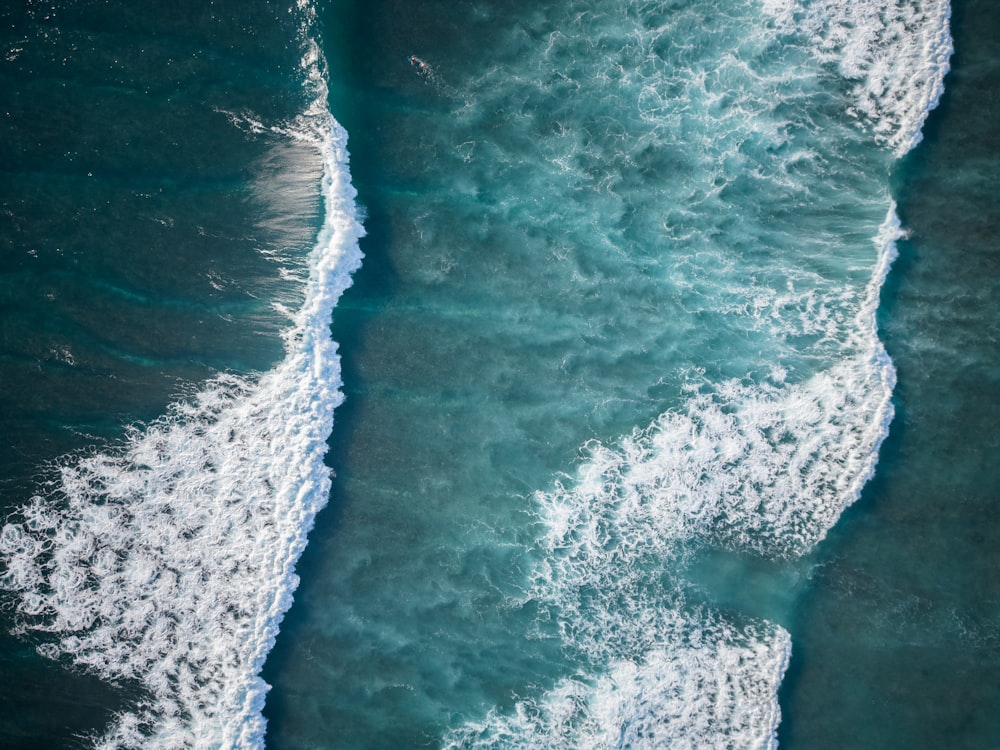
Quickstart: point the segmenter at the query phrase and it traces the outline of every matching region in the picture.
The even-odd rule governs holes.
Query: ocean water
[[[513,1],[385,2],[209,3],[155,11],[71,1],[4,11],[4,397],[4,572],[5,746],[364,748],[719,747],[990,746],[996,640],[990,411],[994,388],[988,212],[972,209],[989,188],[993,136],[973,93],[996,80],[977,3],[792,0],[527,4]],[[941,207],[944,188],[969,202]],[[954,227],[954,207],[977,218]]]
[[[11,653],[12,667],[27,678],[7,681],[11,693],[33,708],[25,718],[12,713],[5,739],[34,747],[88,735],[101,747],[249,746],[261,742],[265,686],[257,676],[296,582],[292,569],[316,510],[326,502],[330,474],[323,461],[334,408],[341,398],[336,346],[327,334],[332,308],[360,260],[354,197],[346,168],[345,133],[328,114],[323,57],[308,33],[309,9],[261,7],[240,11],[190,4],[157,14],[98,3],[10,10],[6,59],[5,243],[11,250],[5,273],[5,464],[11,465],[7,499],[22,507],[3,529],[4,586],[20,596],[10,624],[40,656],[61,660],[73,675],[55,703],[72,707],[66,719],[46,701],[49,680],[19,648]],[[74,710],[81,692],[89,704],[91,687],[77,675],[97,676],[114,687],[98,712]]]
[[[995,520],[1000,481],[996,468],[998,383],[997,328],[997,202],[991,184],[997,172],[998,137],[986,97],[998,82],[998,20],[990,3],[954,2],[951,22],[955,51],[943,101],[924,127],[926,141],[893,170],[893,190],[899,197],[899,214],[911,236],[899,243],[899,257],[882,292],[880,331],[898,372],[896,416],[880,454],[877,474],[858,505],[847,512],[818,551],[815,584],[799,603],[790,627],[795,636],[795,652],[780,695],[785,718],[778,733],[782,747],[839,747],[850,746],[983,748],[998,745],[1000,726],[996,713],[1000,668],[997,655],[1000,594],[996,577],[998,529]]]

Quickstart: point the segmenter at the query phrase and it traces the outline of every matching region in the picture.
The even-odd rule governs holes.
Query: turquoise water
[[[974,571],[991,567],[991,532],[933,505],[946,486],[988,517],[989,488],[945,482],[955,458],[936,464],[953,411],[990,387],[989,315],[967,321],[963,374],[982,376],[934,397],[929,367],[952,328],[945,304],[975,286],[916,260],[955,252],[934,188],[990,172],[954,164],[949,122],[971,127],[969,93],[990,54],[963,40],[982,10],[957,3],[955,68],[942,106],[915,152],[927,110],[936,103],[951,49],[946,3],[705,2],[564,4],[544,9],[515,2],[209,7],[136,15],[88,6],[11,12],[4,87],[12,135],[5,184],[5,373],[7,392],[4,505],[14,512],[2,534],[11,639],[2,642],[13,679],[1,731],[12,746],[64,745],[92,731],[113,747],[760,747],[857,745],[859,726],[880,746],[917,747],[935,732],[972,747],[990,742],[988,680],[996,614]],[[908,584],[916,541],[965,553],[923,588]],[[957,454],[985,468],[987,428],[945,442]],[[961,255],[986,246],[987,222],[969,226]],[[925,527],[883,544],[902,517]],[[929,715],[933,683],[953,697]]]

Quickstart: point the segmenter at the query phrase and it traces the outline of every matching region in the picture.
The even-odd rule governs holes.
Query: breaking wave
[[[903,232],[892,204],[875,240],[877,262],[863,293],[807,303],[803,311],[829,318],[815,325],[828,364],[793,383],[779,364],[765,377],[712,381],[698,373],[687,379],[683,403],[614,445],[594,442],[584,447],[580,467],[534,497],[541,533],[525,599],[540,607],[579,668],[540,696],[519,700],[511,712],[491,711],[482,721],[471,720],[448,736],[448,747],[613,747],[774,748],[780,715],[777,694],[791,651],[791,637],[780,625],[721,615],[685,602],[684,557],[702,546],[721,547],[768,557],[801,555],[818,543],[871,479],[893,415],[894,368],[878,337],[876,314],[880,292]],[[951,50],[947,2],[843,3],[774,0],[765,4],[776,34],[797,36],[851,87],[852,113],[871,125],[875,139],[898,157],[918,144],[923,121],[940,96]],[[778,321],[778,336],[789,342],[812,326],[805,315],[794,321]],[[754,317],[753,299],[734,307]]]
[[[121,449],[64,460],[56,480],[3,527],[0,537],[4,566],[1,586],[19,594],[20,629],[52,635],[38,650],[51,658],[66,657],[110,680],[134,679],[148,692],[135,711],[121,714],[97,745],[102,748],[249,748],[263,745],[265,722],[261,713],[268,685],[258,676],[298,582],[294,569],[317,511],[327,503],[331,474],[324,461],[335,409],[343,401],[337,346],[328,333],[333,308],[362,260],[358,242],[362,234],[348,168],[347,135],[327,110],[324,60],[316,43],[310,40],[302,63],[314,103],[294,123],[265,126],[246,114],[232,119],[243,128],[263,130],[312,147],[321,158],[324,220],[309,258],[302,305],[284,334],[285,358],[276,368],[255,379],[222,374],[149,426],[131,428]]]
[[[887,143],[898,158],[916,146],[922,138],[922,127],[928,112],[936,106],[944,89],[944,79],[949,69],[953,46],[949,28],[951,10],[949,0],[910,0],[902,3],[873,0],[862,2],[839,2],[835,0],[765,0],[764,6],[784,32],[804,35],[820,59],[834,67],[850,83],[855,101],[854,113],[870,123],[878,140]]]

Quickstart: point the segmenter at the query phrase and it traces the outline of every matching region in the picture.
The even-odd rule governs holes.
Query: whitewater
[[[690,52],[692,71],[679,83],[665,74],[657,52],[669,37],[705,21],[687,6],[658,26],[655,8],[628,2],[622,14],[642,28],[622,42],[616,16],[571,3],[566,13],[580,28],[552,30],[538,64],[551,74],[543,85],[526,79],[519,94],[525,106],[584,78],[575,66],[592,39],[620,48],[624,65],[610,54],[599,75],[638,92],[631,104],[644,130],[625,162],[664,145],[672,127],[698,145],[685,156],[708,177],[687,179],[682,168],[660,234],[676,249],[678,297],[634,314],[652,322],[669,306],[719,323],[717,335],[752,342],[738,356],[664,375],[675,404],[632,434],[582,445],[578,464],[527,499],[531,540],[514,542],[527,561],[519,594],[504,603],[509,610],[541,612],[534,638],[556,639],[566,660],[557,679],[479,717],[461,713],[439,742],[447,748],[627,747],[774,748],[781,715],[777,691],[792,655],[793,634],[769,620],[731,614],[695,601],[685,570],[700,549],[717,548],[766,557],[800,557],[818,544],[872,476],[893,416],[894,368],[877,335],[879,295],[904,232],[882,174],[872,192],[882,201],[871,252],[846,261],[845,282],[828,269],[826,254],[842,241],[833,222],[823,237],[803,239],[801,267],[776,270],[766,252],[728,257],[725,214],[733,208],[726,189],[757,189],[789,200],[792,227],[798,210],[817,214],[839,188],[808,184],[833,161],[811,141],[816,124],[790,125],[783,108],[818,100],[812,81],[835,75],[848,92],[858,141],[871,140],[898,159],[919,143],[922,123],[941,95],[951,49],[948,2],[767,0],[746,6],[760,16],[755,35],[702,60]],[[253,748],[264,746],[266,682],[259,676],[299,583],[295,570],[315,518],[331,494],[331,472],[324,461],[343,387],[338,348],[328,332],[335,306],[361,264],[361,217],[348,167],[347,134],[329,112],[327,72],[311,6],[305,5],[303,74],[314,104],[293,123],[268,123],[249,112],[226,113],[235,129],[276,135],[313,151],[321,163],[323,219],[302,283],[302,301],[284,334],[284,361],[260,376],[220,375],[151,424],[132,427],[120,448],[61,460],[57,475],[0,532],[4,588],[17,593],[21,633],[44,641],[38,650],[114,681],[134,680],[147,696],[93,741],[102,748]],[[539,135],[536,171],[586,230],[565,240],[584,244],[590,212],[625,215],[617,186],[600,171],[605,153],[568,125]],[[490,114],[505,107],[504,71],[498,65],[463,85],[435,78],[442,96],[466,98],[455,114],[457,133],[479,126],[472,102]],[[786,43],[806,52],[813,66],[780,74],[750,62]],[[499,202],[510,224],[546,225],[556,212],[517,210],[520,186]],[[612,255],[630,242],[630,224],[623,229],[595,231]],[[450,152],[464,163],[488,148],[469,137]],[[499,177],[516,178],[523,167],[501,152]],[[690,219],[703,214],[716,217],[706,229],[689,230]],[[735,21],[717,34],[728,45],[739,35]],[[710,285],[721,278],[726,293],[712,297]],[[793,204],[800,193],[821,205]],[[783,224],[773,234],[795,237]]]
[[[5,564],[2,586],[20,593],[21,628],[56,635],[38,650],[53,659],[63,656],[109,680],[135,680],[148,693],[132,711],[124,712],[94,746],[102,748],[246,748],[263,746],[265,723],[261,715],[268,687],[258,676],[298,583],[294,570],[317,512],[327,503],[332,479],[324,461],[335,409],[342,401],[339,356],[328,331],[333,308],[362,261],[358,241],[363,235],[348,168],[347,135],[328,111],[325,63],[317,43],[307,38],[301,67],[314,103],[295,122],[265,125],[248,113],[229,114],[234,126],[250,132],[266,130],[311,149],[320,157],[323,223],[310,256],[303,301],[284,333],[285,358],[275,369],[256,378],[221,374],[153,424],[131,427],[121,449],[65,459],[52,483],[23,509],[20,521],[6,523],[0,535]]]
[[[779,625],[691,604],[684,571],[694,549],[715,547],[766,557],[800,557],[818,544],[872,476],[892,419],[896,372],[878,336],[876,317],[880,292],[897,252],[896,241],[906,235],[889,197],[886,215],[874,239],[877,260],[862,294],[855,296],[836,289],[799,278],[772,292],[751,287],[744,302],[725,311],[749,319],[750,331],[766,330],[782,342],[800,339],[798,355],[823,350],[819,368],[774,364],[766,376],[716,380],[696,371],[681,388],[688,394],[682,405],[612,445],[595,440],[583,447],[580,467],[534,497],[543,536],[524,599],[548,611],[579,667],[548,691],[517,702],[514,712],[496,710],[453,731],[445,743],[448,748],[625,747],[718,748],[775,748],[781,714],[777,693],[791,655],[792,636]],[[773,32],[801,40],[825,70],[833,69],[848,84],[854,104],[848,114],[898,159],[920,142],[923,122],[940,98],[952,51],[948,3],[815,2],[765,1]],[[718,90],[702,72],[689,101],[701,94],[757,116],[766,108],[738,97],[743,88]],[[750,72],[745,48],[707,75],[733,81]],[[640,104],[651,118],[671,114],[661,90],[644,87]],[[655,50],[661,29],[638,34],[638,46]],[[791,140],[779,125],[769,148],[786,146]],[[765,164],[749,162],[742,167],[766,173]],[[811,373],[796,382],[788,374],[792,369]],[[595,37],[605,30],[598,20],[589,29]],[[742,143],[727,157],[744,156]]]

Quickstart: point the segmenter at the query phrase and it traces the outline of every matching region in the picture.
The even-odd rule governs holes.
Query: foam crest
[[[805,34],[815,52],[823,61],[836,66],[838,72],[852,83],[855,113],[871,123],[877,138],[888,145],[898,157],[904,154],[922,140],[921,128],[928,112],[936,106],[944,89],[943,81],[949,69],[953,46],[949,28],[951,10],[949,0],[913,0],[903,3],[886,0],[866,0],[859,2],[842,2],[831,0],[766,0],[763,7],[774,16],[783,30]]]
[[[324,461],[334,408],[342,401],[339,359],[328,329],[332,310],[362,260],[357,240],[362,236],[348,170],[347,135],[327,110],[323,63],[315,43],[309,42],[304,65],[316,101],[295,123],[277,128],[279,134],[314,144],[321,157],[324,220],[311,253],[303,303],[285,333],[286,359],[257,380],[222,374],[150,426],[131,429],[121,450],[65,460],[57,479],[0,532],[0,549],[4,562],[2,586],[20,594],[21,629],[55,636],[38,650],[52,657],[64,656],[110,680],[134,679],[149,692],[132,713],[123,714],[97,744],[100,748],[246,748],[262,746],[265,724],[261,712],[268,687],[258,676],[298,581],[293,570],[317,511],[327,502],[331,475]]]
[[[880,259],[855,313],[854,354],[800,383],[786,384],[778,373],[768,382],[726,381],[717,385],[692,378],[684,407],[663,413],[654,423],[613,447],[596,442],[586,447],[586,459],[575,473],[536,497],[544,527],[544,557],[535,574],[534,595],[565,607],[585,595],[608,602],[574,624],[573,640],[596,655],[607,649],[601,633],[616,632],[622,644],[632,628],[623,629],[615,611],[631,600],[646,606],[644,572],[678,556],[686,543],[712,544],[769,555],[798,555],[821,540],[845,508],[855,501],[872,474],[893,414],[891,397],[896,371],[877,336],[876,313],[880,291],[902,234],[894,206],[889,212],[876,239]],[[650,647],[643,625],[625,651]],[[623,581],[631,590],[618,593]],[[629,616],[642,619],[639,610]]]
[[[710,631],[699,630],[697,640],[679,638],[667,648],[654,649],[642,661],[618,660],[597,676],[581,673],[562,681],[538,700],[522,700],[509,715],[491,714],[483,723],[467,725],[447,738],[444,748],[485,748],[522,749],[545,747],[571,747],[583,750],[616,747],[666,747],[684,750],[735,748],[770,750],[777,747],[776,734],[781,715],[776,696],[790,653],[790,637],[780,628],[737,631],[726,626]]]

